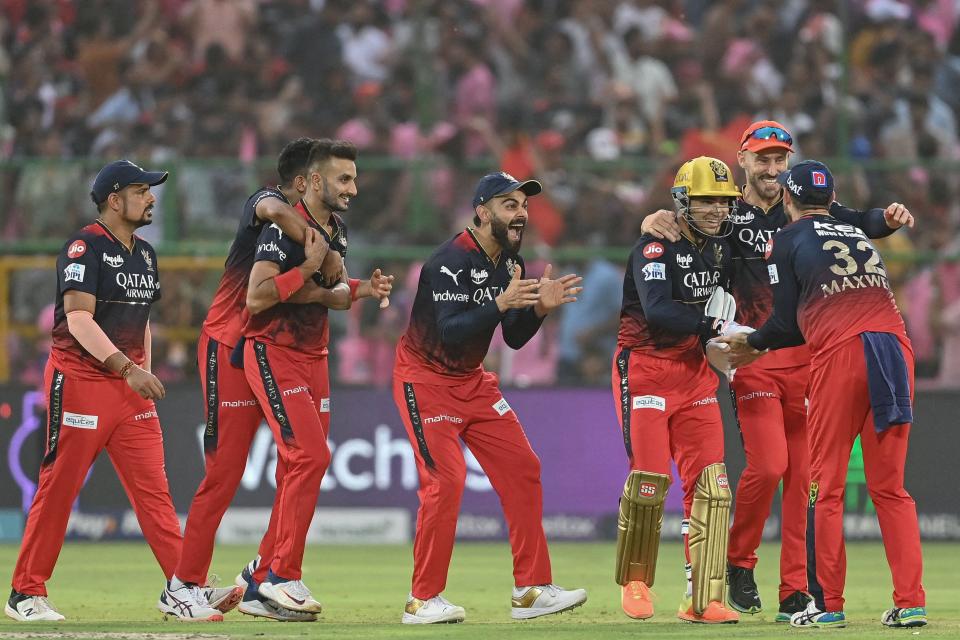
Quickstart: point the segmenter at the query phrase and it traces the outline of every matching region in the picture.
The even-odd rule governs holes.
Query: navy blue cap
[[[118,192],[130,184],[146,184],[153,187],[162,183],[168,178],[168,172],[162,171],[147,171],[126,159],[112,162],[104,166],[97,175],[94,181],[90,195],[96,205],[104,202],[111,193]]]
[[[519,181],[510,174],[503,172],[487,174],[478,182],[473,200],[474,207],[488,202],[495,197],[508,194],[516,190],[520,190],[528,196],[533,196],[542,192],[542,184],[535,180]]]
[[[834,179],[828,167],[823,163],[813,160],[805,160],[784,171],[777,177],[777,181],[789,191],[792,199],[802,204],[819,205],[825,205],[830,203],[834,190]]]

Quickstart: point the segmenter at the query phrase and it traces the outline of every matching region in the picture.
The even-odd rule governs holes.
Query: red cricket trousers
[[[671,475],[671,459],[677,464],[682,486],[685,518],[689,516],[697,480],[702,470],[709,465],[723,462],[724,448],[722,419],[716,396],[718,381],[704,357],[694,360],[669,359],[650,356],[643,352],[620,348],[614,358],[612,376],[614,399],[618,407],[618,418],[631,470]]]
[[[245,469],[250,447],[263,418],[263,412],[242,370],[232,367],[229,360],[232,346],[222,344],[203,331],[198,342],[198,365],[205,407],[204,456],[206,473],[192,501],[185,528],[183,550],[175,574],[182,581],[205,585],[212,556],[217,529],[237,490]],[[275,519],[272,514],[269,526],[261,542],[259,552],[265,573],[273,557],[275,537]],[[278,462],[277,469],[278,496],[282,480],[283,465]]]
[[[766,369],[751,365],[737,370],[731,385],[736,397],[736,411],[747,464],[737,483],[733,524],[730,533],[728,560],[731,565],[752,569],[758,564],[756,552],[761,542],[764,526],[781,480],[783,481],[779,601],[796,591],[807,592],[805,531],[807,512],[807,493],[809,486],[809,450],[807,434],[806,399],[809,369],[807,365],[776,369]]]
[[[296,581],[302,577],[302,562],[307,533],[315,512],[322,480],[332,457],[327,443],[330,411],[328,367],[326,357],[264,343],[254,339],[247,339],[244,349],[244,374],[261,407],[274,436],[284,474],[278,486],[270,527],[275,531],[275,549],[272,563],[264,562],[264,554],[254,579],[263,580],[269,568],[276,576]],[[278,461],[278,477],[281,473],[281,465]]]
[[[52,574],[63,543],[72,506],[97,455],[106,449],[133,508],[143,533],[167,579],[172,576],[181,550],[180,526],[170,495],[165,471],[162,433],[154,402],[140,397],[120,378],[73,374],[56,369],[49,361],[45,370],[48,417],[46,449],[40,471],[38,486],[28,517],[12,583],[14,590],[31,595],[47,595],[45,584]]]
[[[843,534],[843,498],[851,449],[857,436],[861,437],[867,489],[875,507],[894,587],[893,602],[896,607],[925,606],[925,594],[921,583],[922,569],[922,553],[915,503],[904,487],[904,470],[911,424],[894,425],[878,435],[875,430],[869,397],[863,341],[859,335],[842,343],[820,359],[815,357],[811,365],[808,423],[811,455],[810,509],[808,515],[808,546],[814,552],[809,560],[809,587],[822,611],[843,611],[846,562]],[[900,341],[908,369],[912,396],[914,361],[910,344]]]
[[[532,449],[514,412],[503,397],[495,374],[485,372],[470,381],[453,387],[394,379],[394,399],[414,449],[420,478],[419,506],[414,546],[414,570],[411,591],[414,597],[424,600],[434,597],[444,590],[455,537],[458,516],[466,475],[466,468],[461,441],[467,445],[484,470],[500,500],[508,528],[513,557],[515,586],[526,586],[552,583],[549,554],[542,523],[542,494],[539,459]]]

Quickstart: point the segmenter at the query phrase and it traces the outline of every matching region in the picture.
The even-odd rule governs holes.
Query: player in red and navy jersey
[[[791,614],[803,610],[808,601],[805,540],[807,487],[809,480],[809,459],[806,422],[806,383],[809,373],[809,352],[805,346],[782,350],[751,365],[737,370],[730,383],[747,464],[737,483],[734,516],[728,552],[729,574],[728,603],[743,614],[761,612],[761,602],[753,574],[764,527],[781,480],[783,481],[779,602],[777,621],[788,621]],[[772,296],[764,261],[765,246],[777,231],[788,224],[781,187],[775,178],[787,168],[794,141],[788,131],[776,121],[758,121],[747,127],[742,136],[737,158],[747,177],[736,211],[730,218],[734,228],[729,239],[733,255],[733,292],[737,305],[737,323],[757,328],[768,318],[772,308]],[[830,208],[831,216],[862,229],[869,238],[885,237],[904,224],[913,225],[911,214],[898,202],[886,208],[859,212],[834,201]],[[672,218],[659,212],[644,220],[643,231],[674,238]]]
[[[172,575],[181,550],[180,525],[170,497],[165,470],[161,427],[154,401],[164,396],[163,384],[151,373],[149,313],[152,304],[160,298],[160,281],[156,253],[151,245],[134,234],[137,229],[152,222],[155,199],[150,188],[166,181],[167,172],[148,172],[125,159],[105,165],[94,180],[91,196],[99,211],[97,220],[70,237],[57,258],[58,281],[52,351],[45,370],[48,415],[47,438],[36,495],[29,512],[5,613],[17,621],[59,621],[65,618],[48,603],[45,584],[52,573],[64,540],[71,508],[97,455],[105,449],[118,473],[146,539],[168,580]],[[171,592],[165,591],[159,604],[162,611],[187,619],[222,620],[222,615],[207,603],[207,594],[177,592],[172,596],[176,603],[163,600]]]
[[[894,587],[894,608],[884,613],[882,621],[887,626],[919,626],[926,623],[920,539],[915,504],[903,486],[905,460],[912,413],[914,359],[912,348],[892,294],[883,262],[863,231],[831,215],[834,192],[833,178],[825,164],[805,160],[777,178],[784,187],[784,204],[792,223],[775,235],[766,268],[773,293],[773,314],[756,332],[719,339],[731,345],[735,365],[757,357],[768,349],[778,350],[806,343],[810,353],[810,375],[808,420],[811,460],[808,525],[809,589],[815,600],[805,610],[791,615],[793,626],[845,626],[843,590],[846,565],[843,538],[843,495],[851,448],[857,436],[861,438],[868,490],[876,508]]]
[[[677,241],[659,240],[645,233],[635,245],[628,260],[624,282],[617,351],[613,362],[612,385],[623,439],[631,471],[622,498],[618,537],[617,580],[622,586],[621,607],[630,618],[645,619],[654,614],[649,588],[653,586],[664,501],[670,481],[671,461],[675,461],[681,477],[685,511],[684,534],[690,526],[687,572],[690,580],[687,597],[693,600],[677,614],[685,621],[704,623],[738,622],[737,613],[724,607],[722,592],[697,591],[701,583],[709,583],[709,555],[724,558],[727,526],[722,514],[729,514],[730,494],[723,465],[723,425],[716,397],[718,379],[707,363],[704,348],[707,339],[718,334],[718,318],[706,316],[706,304],[716,292],[730,287],[731,253],[725,238],[729,233],[728,215],[740,193],[726,164],[716,159],[702,156],[685,163],[677,173],[673,189],[681,235]],[[703,499],[720,506],[719,517],[698,518]],[[701,550],[700,539],[723,540],[724,544]]]
[[[198,363],[205,410],[205,428],[203,440],[205,463],[205,475],[192,501],[185,528],[183,551],[171,582],[174,587],[184,585],[190,588],[206,583],[216,532],[241,480],[251,443],[263,419],[263,414],[241,368],[230,366],[231,353],[239,342],[246,313],[245,307],[247,282],[254,261],[257,239],[265,225],[276,224],[294,241],[303,244],[307,224],[302,214],[293,208],[307,190],[309,158],[316,141],[310,138],[299,138],[288,143],[280,153],[277,168],[281,185],[259,189],[247,199],[225,265],[225,269],[202,327],[198,345]],[[273,517],[261,544],[260,555],[272,556],[275,522]],[[233,605],[242,597],[242,588],[238,588]],[[281,617],[287,613],[279,610],[268,612]],[[284,469],[278,465],[278,476]]]
[[[279,480],[273,518],[275,540],[271,556],[262,555],[259,565],[246,579],[248,586],[239,610],[261,616],[263,610],[280,608],[301,614],[296,619],[312,619],[322,608],[301,579],[304,547],[323,477],[330,460],[327,438],[329,430],[330,400],[327,360],[329,333],[327,318],[328,309],[348,309],[355,298],[369,296],[385,299],[392,287],[392,276],[384,276],[376,269],[370,281],[351,281],[342,266],[347,246],[347,228],[339,213],[348,210],[350,199],[357,195],[356,147],[348,142],[323,139],[314,144],[307,166],[307,191],[299,207],[309,227],[305,246],[301,246],[274,224],[261,230],[245,299],[249,314],[244,330],[244,374],[273,433],[278,449],[278,466],[286,470]],[[328,259],[337,265],[337,274],[328,282],[318,271]]]
[[[394,399],[415,451],[420,480],[420,500],[414,546],[414,574],[402,622],[408,624],[459,622],[465,619],[465,610],[442,597],[453,547],[466,469],[461,442],[466,444],[482,466],[501,501],[509,531],[514,567],[513,618],[524,619],[560,612],[580,605],[587,599],[584,589],[566,590],[552,584],[549,554],[542,525],[542,494],[539,459],[530,447],[518,418],[498,388],[498,378],[481,367],[495,330],[500,325],[506,345],[519,350],[537,331],[546,315],[561,305],[575,300],[581,279],[573,274],[550,280],[550,266],[540,280],[526,279],[523,259],[518,255],[527,218],[527,197],[541,193],[541,184],[533,180],[520,182],[504,172],[482,177],[474,194],[474,224],[439,247],[423,265],[408,328],[398,344],[394,375]]]

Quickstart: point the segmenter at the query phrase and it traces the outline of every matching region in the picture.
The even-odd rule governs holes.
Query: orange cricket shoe
[[[631,581],[622,587],[622,609],[627,616],[632,618],[641,620],[650,618],[654,615],[654,610],[649,587],[643,581]]]
[[[686,603],[680,608],[677,615],[680,620],[691,623],[714,624],[733,624],[739,622],[739,614],[735,611],[726,607],[719,602],[713,601],[709,602],[706,608],[701,615],[697,615],[693,609],[692,602],[688,599]]]

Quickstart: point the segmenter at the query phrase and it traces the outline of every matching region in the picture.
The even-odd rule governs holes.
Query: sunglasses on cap
[[[744,144],[750,139],[767,140],[774,138],[788,145],[792,145],[793,141],[792,137],[789,132],[779,127],[769,126],[764,126],[753,131],[743,138],[742,144]]]

